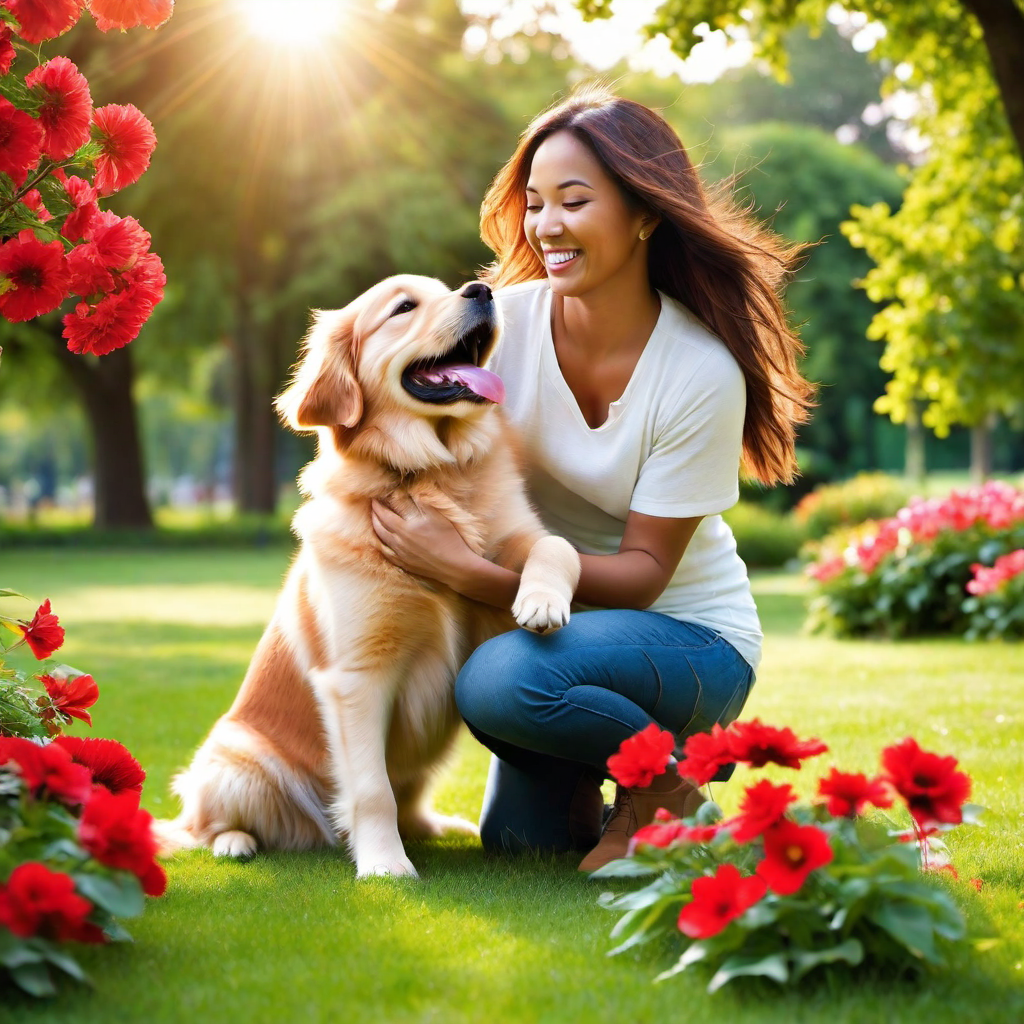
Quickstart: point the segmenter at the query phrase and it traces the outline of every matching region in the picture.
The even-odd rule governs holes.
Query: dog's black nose
[[[465,287],[461,294],[466,298],[473,299],[483,302],[489,302],[492,298],[492,292],[488,285],[482,282],[477,281],[471,283]]]

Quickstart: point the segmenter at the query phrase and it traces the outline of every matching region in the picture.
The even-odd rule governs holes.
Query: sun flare
[[[235,0],[235,6],[244,19],[250,32],[266,40],[276,42],[283,46],[302,48],[315,48],[340,29],[344,18],[345,0]]]

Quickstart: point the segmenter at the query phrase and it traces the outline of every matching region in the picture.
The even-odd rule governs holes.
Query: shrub
[[[869,520],[884,519],[895,515],[906,503],[910,497],[909,489],[903,481],[883,473],[862,473],[845,482],[820,485],[798,503],[794,510],[794,516],[808,538],[819,539],[844,526],[853,526]]]
[[[967,583],[967,590],[972,595],[963,602],[963,610],[969,619],[966,635],[968,639],[987,638],[1024,638],[1024,548],[1019,548],[1009,554],[1000,556],[990,569],[978,563],[971,566],[975,576]]]
[[[1001,595],[976,604],[967,590],[977,567],[993,566],[997,559],[1024,546],[1024,493],[1004,483],[992,483],[965,491],[954,491],[944,499],[914,500],[894,517],[825,539],[818,559],[807,572],[819,584],[811,603],[807,627],[851,636],[870,634],[899,637],[938,633],[957,633],[975,636],[1015,635],[1017,615],[1013,610],[989,612],[1003,603]],[[987,617],[987,630],[974,617],[980,613]]]
[[[739,553],[748,566],[758,568],[778,568],[797,558],[804,538],[803,534],[791,516],[781,514],[763,506],[741,501],[723,516],[732,529],[735,536]]]

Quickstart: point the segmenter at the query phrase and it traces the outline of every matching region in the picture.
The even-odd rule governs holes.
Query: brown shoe
[[[657,811],[662,807],[681,819],[693,815],[705,799],[700,791],[671,771],[656,777],[649,787],[628,789],[617,785],[614,809],[605,826],[599,842],[580,863],[579,871],[592,872],[610,862],[627,856],[630,839],[638,829],[653,822]]]

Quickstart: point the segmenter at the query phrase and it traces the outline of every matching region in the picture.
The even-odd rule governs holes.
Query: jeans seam
[[[654,673],[657,684],[657,696],[653,706],[654,710],[658,710],[664,693],[664,688],[661,674],[654,662],[645,650],[641,650],[641,653],[650,666]]]
[[[634,728],[632,724],[619,719],[615,716],[595,709],[585,705],[580,705],[568,699],[568,694],[578,687],[570,686],[564,693],[560,695],[560,700],[577,710],[583,711],[594,715],[615,723],[633,732]]]

